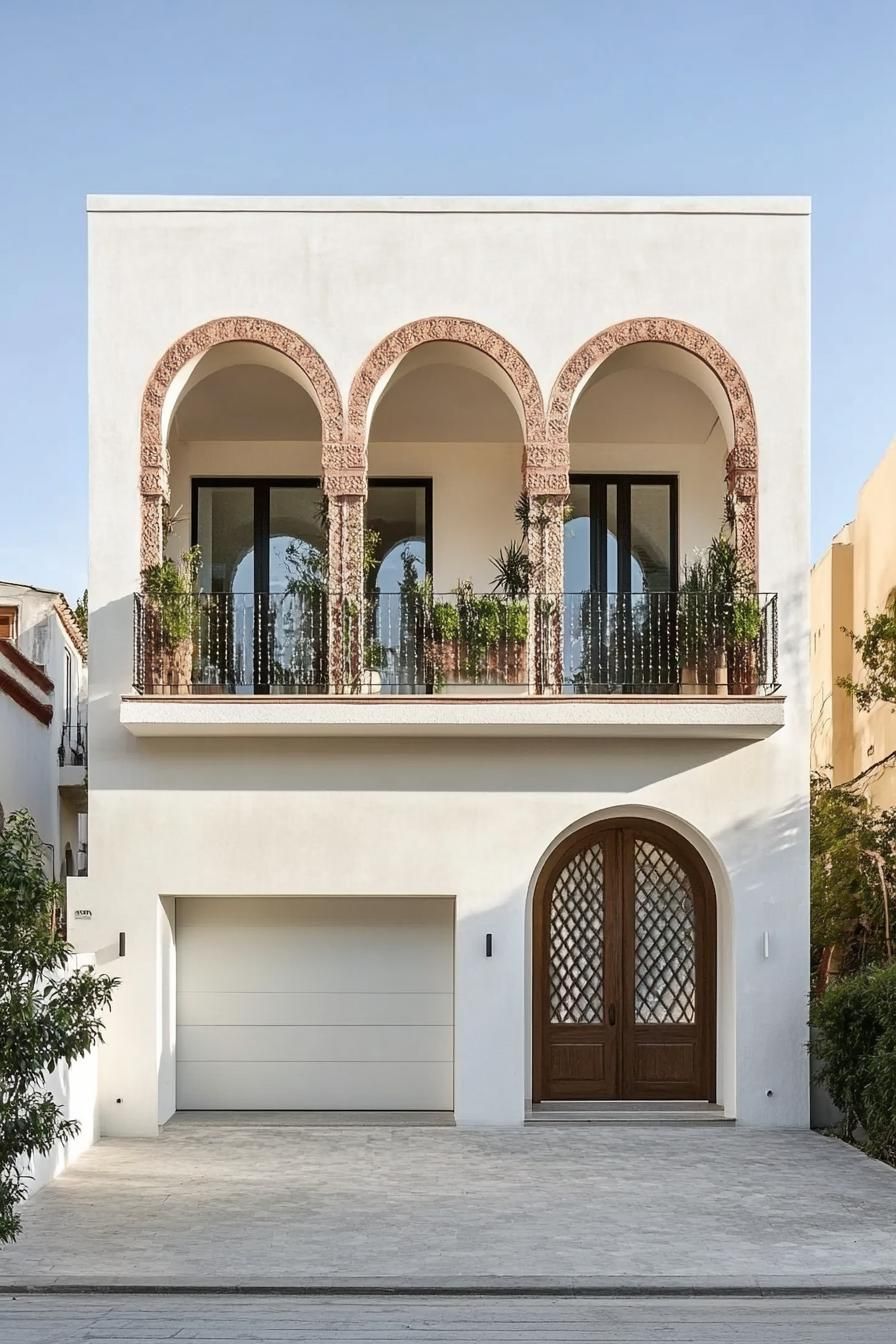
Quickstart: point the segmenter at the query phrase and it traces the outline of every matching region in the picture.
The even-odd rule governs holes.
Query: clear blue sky
[[[0,226],[0,576],[79,592],[86,580],[85,194],[89,193],[810,194],[814,202],[813,548],[816,555],[852,509],[855,491],[896,432],[896,81],[896,4],[891,0],[742,0],[232,0],[0,0],[0,147],[4,190]]]

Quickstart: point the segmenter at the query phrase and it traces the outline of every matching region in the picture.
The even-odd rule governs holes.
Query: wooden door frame
[[[531,1091],[533,1104],[542,1101],[545,1089],[544,1070],[544,1032],[549,984],[549,956],[547,942],[550,893],[559,874],[572,857],[611,832],[622,834],[629,832],[656,842],[679,862],[691,881],[695,905],[697,1006],[697,1018],[705,1024],[700,1035],[699,1067],[708,1102],[716,1101],[717,1011],[717,972],[718,952],[716,888],[705,861],[690,841],[672,827],[651,819],[625,815],[586,824],[562,840],[547,857],[537,878],[532,902]],[[620,1076],[623,1066],[623,1055],[629,1047],[621,1033],[617,1065]],[[621,1001],[627,975],[624,955],[618,996]],[[623,1004],[617,1003],[617,1013],[623,1016]],[[625,885],[631,878],[622,872],[622,880]],[[623,942],[629,936],[623,923]]]

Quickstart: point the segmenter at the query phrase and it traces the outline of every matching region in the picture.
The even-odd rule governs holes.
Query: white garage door
[[[453,906],[450,900],[405,898],[298,899],[288,898],[183,898],[176,905],[177,1043],[177,1105],[179,1109],[451,1109],[453,1105]]]

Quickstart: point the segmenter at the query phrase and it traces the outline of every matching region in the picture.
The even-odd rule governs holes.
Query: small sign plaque
[[[74,911],[74,919],[86,919],[88,920],[92,918],[92,910],[88,908],[76,908]]]

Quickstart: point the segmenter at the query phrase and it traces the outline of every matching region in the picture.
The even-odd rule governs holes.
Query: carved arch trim
[[[627,346],[648,342],[663,343],[679,347],[695,355],[714,373],[724,390],[731,409],[733,422],[733,442],[726,460],[727,487],[734,506],[737,544],[746,562],[755,575],[758,563],[757,531],[758,441],[754,403],[746,378],[737,362],[717,340],[703,330],[681,320],[659,317],[646,317],[627,320],[608,327],[591,337],[573,354],[560,371],[550,395],[547,417],[548,439],[553,445],[564,445],[568,454],[570,412],[574,395],[581,382],[611,354]]]
[[[321,416],[323,453],[326,458],[326,444],[342,440],[344,420],[341,394],[331,370],[316,349],[290,328],[266,319],[243,315],[211,320],[186,332],[166,350],[151,373],[143,395],[140,420],[141,570],[158,561],[162,553],[162,504],[168,499],[169,479],[169,453],[162,434],[162,415],[165,398],[175,376],[192,360],[218,345],[233,342],[248,342],[268,346],[290,359],[302,372],[309,382]]]
[[[408,323],[390,333],[371,350],[356,373],[349,392],[347,414],[347,440],[362,454],[361,463],[366,465],[367,416],[371,398],[382,377],[405,355],[417,346],[432,342],[454,342],[475,348],[493,359],[513,383],[521,402],[525,445],[524,467],[550,465],[551,454],[547,441],[543,395],[534,371],[519,350],[497,332],[475,320],[448,316],[433,316]],[[566,464],[565,457],[558,465],[562,474]]]

